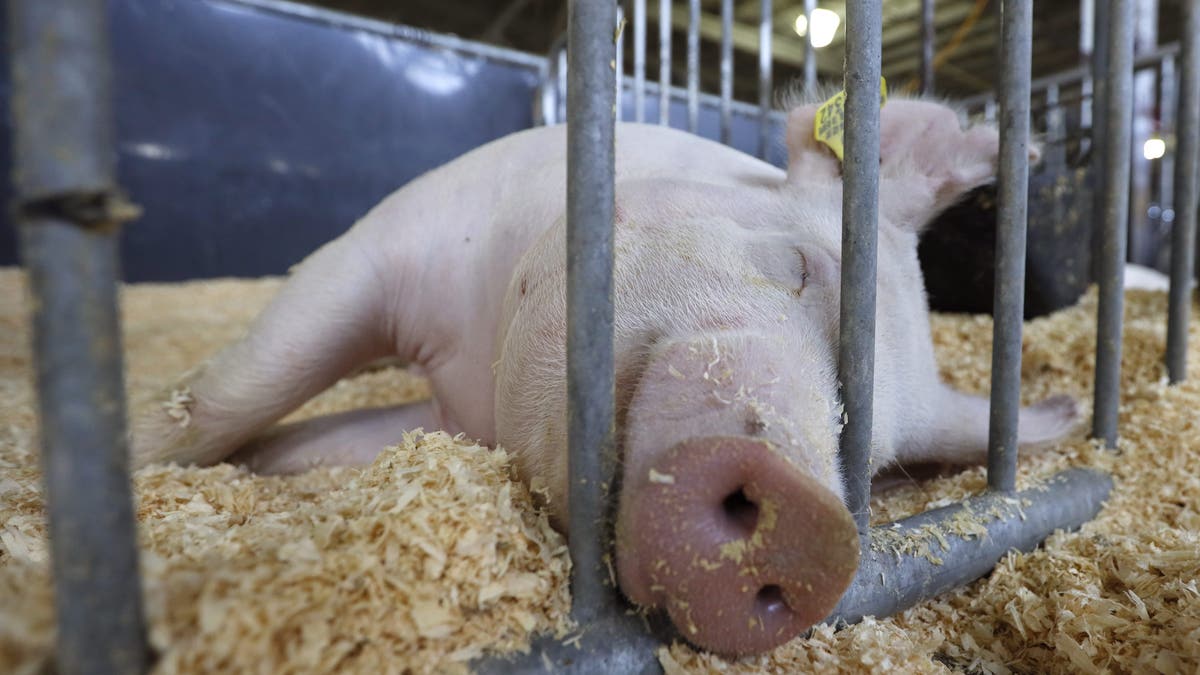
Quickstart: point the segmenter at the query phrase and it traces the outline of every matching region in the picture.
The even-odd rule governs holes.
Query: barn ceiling
[[[542,55],[566,28],[566,0],[303,0],[309,3]],[[942,96],[963,97],[991,90],[997,79],[1000,0],[935,0],[937,69],[935,75],[935,91]],[[1080,0],[1041,0],[1034,2],[1033,77],[1069,69],[1079,65]],[[920,42],[920,0],[883,0],[883,72],[892,87],[901,87],[918,77]],[[735,0],[734,49],[735,99],[757,101],[756,77],[760,0]],[[776,88],[803,77],[804,43],[793,29],[794,20],[803,10],[803,0],[773,0],[773,31],[774,81]],[[702,89],[717,92],[721,0],[702,0],[701,41]],[[846,30],[844,0],[818,0],[817,6],[836,11],[843,19],[832,44],[817,51],[820,78],[841,78]],[[1181,0],[1137,0],[1137,4],[1152,11],[1157,4],[1160,18],[1150,26],[1160,44],[1176,40]],[[675,29],[672,37],[674,83],[683,84],[688,6],[684,0],[673,2],[672,23]],[[658,0],[646,0],[650,24],[647,31],[647,78],[657,79]],[[626,39],[625,72],[632,67],[632,40]],[[632,1],[624,0],[627,18],[632,18]]]

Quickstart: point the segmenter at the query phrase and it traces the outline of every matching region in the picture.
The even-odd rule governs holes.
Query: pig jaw
[[[621,589],[634,604],[666,610],[681,635],[701,648],[725,655],[757,654],[790,640],[831,612],[858,568],[859,542],[853,519],[843,504],[836,466],[836,426],[831,420],[832,374],[793,366],[776,375],[769,363],[781,347],[772,337],[726,334],[671,344],[652,355],[629,407],[624,444],[624,468],[616,530],[616,558]],[[799,364],[816,355],[794,342],[781,346]]]
[[[638,606],[665,609],[681,635],[701,648],[731,656],[759,653],[781,645],[829,615],[856,572],[859,555],[859,539],[851,515],[836,495],[782,457],[769,442],[750,437],[701,437],[679,443],[661,456],[644,480],[625,486],[617,530],[618,573],[623,591]]]

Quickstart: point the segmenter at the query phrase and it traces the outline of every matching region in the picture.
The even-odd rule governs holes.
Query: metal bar
[[[646,25],[647,21],[646,0],[634,0],[634,94],[635,121],[640,123],[645,121],[645,91],[646,43]]]
[[[615,75],[614,80],[615,102],[614,100],[615,120],[619,123],[623,118],[623,112],[624,56],[624,40],[625,36],[624,27],[624,9],[619,3],[616,8],[617,13],[616,26],[616,40],[614,66]]]
[[[435,32],[411,26],[372,19],[307,4],[282,0],[220,0],[224,3],[247,7],[291,18],[298,18],[325,26],[362,31],[481,57],[493,61],[523,66],[536,69],[544,59],[537,55]]]
[[[730,106],[734,116],[742,115],[754,120],[760,118],[760,108],[757,103],[749,103],[732,99]],[[718,110],[721,104],[719,95],[701,91],[699,97],[702,108],[708,107]],[[768,122],[772,124],[785,124],[787,115],[786,111],[772,110],[768,113]],[[671,87],[669,94],[672,100],[681,102],[686,100],[686,89],[682,87]],[[658,83],[654,81],[647,81],[647,97],[653,99],[661,93]]]
[[[689,18],[687,38],[687,99],[688,131],[695,134],[698,129],[699,103],[699,45],[700,0],[689,0]]]
[[[32,320],[46,504],[55,589],[57,636],[55,671],[63,673],[144,673],[150,659],[143,616],[133,499],[128,474],[122,353],[117,306],[118,261],[116,231],[133,209],[122,201],[115,182],[115,125],[112,112],[110,51],[105,3],[101,0],[45,0],[7,3],[13,93],[10,112],[14,125],[14,178],[22,256],[28,270],[32,298]]]
[[[992,571],[998,561],[1013,550],[1030,552],[1056,530],[1074,530],[1097,514],[1112,489],[1111,477],[1094,469],[1074,468],[1058,473],[1036,486],[1017,494],[989,492],[887,525],[873,528],[864,543],[856,577],[826,622],[856,623],[866,616],[884,617],[892,615],[980,578]],[[986,535],[959,534],[962,521],[981,524],[987,531]]]
[[[804,82],[806,91],[811,92],[815,90],[817,75],[817,61],[813,38],[812,16],[816,6],[816,0],[804,0],[804,14],[806,18],[806,27],[804,43]]]
[[[1133,0],[1112,0],[1108,21],[1108,60],[1104,80],[1105,159],[1104,184],[1110,188],[1103,191],[1104,215],[1098,271],[1099,296],[1093,436],[1104,439],[1108,448],[1116,447],[1119,403],[1123,306],[1123,284],[1128,216],[1132,119]]]
[[[670,112],[671,48],[671,0],[660,0],[659,9],[659,57],[660,61],[659,80],[660,89],[659,108],[659,125],[669,126]]]
[[[847,484],[847,504],[861,532],[866,532],[868,522],[870,478],[869,464],[873,415],[874,358],[877,256],[881,57],[881,0],[851,0],[846,4],[848,32],[846,37],[845,106],[845,128],[843,174],[843,208],[839,370],[846,421],[841,438],[841,457]]]
[[[567,287],[568,523],[570,537],[572,616],[580,631],[564,642],[547,633],[533,638],[530,652],[513,658],[495,657],[472,664],[473,673],[662,673],[654,651],[661,644],[651,632],[664,628],[629,611],[611,580],[607,560],[613,535],[610,523],[615,501],[609,491],[616,477],[613,271],[615,190],[614,40],[612,32],[596,28],[616,25],[616,3],[611,0],[570,0],[568,15],[568,46],[572,68],[567,99],[567,221],[566,225]]]
[[[611,32],[595,28],[615,25],[615,3],[590,0],[570,1],[568,49],[572,72],[568,82],[567,213],[567,370],[569,441],[569,532],[576,534],[571,539],[573,618],[584,624],[610,603],[611,589],[606,588],[604,521],[607,501],[606,488],[614,467],[614,441],[613,283],[614,135],[612,69],[614,47]]]
[[[1092,132],[1090,139],[1092,156],[1090,164],[1096,169],[1094,177],[1095,185],[1092,208],[1093,222],[1098,224],[1104,211],[1104,200],[1106,192],[1106,153],[1110,143],[1107,134],[1106,107],[1108,62],[1110,49],[1109,38],[1109,26],[1112,14],[1111,1],[1097,0],[1093,12],[1093,49],[1090,66],[1093,77],[1093,89],[1091,103]],[[1091,269],[1093,278],[1099,280],[1102,242],[1101,226],[1092,229],[1091,252]]]
[[[1200,10],[1195,2],[1183,2],[1179,92],[1178,101],[1174,186],[1178,191],[1174,209],[1175,215],[1172,231],[1168,325],[1167,334],[1167,362],[1170,383],[1178,383],[1186,379],[1188,318],[1192,295],[1191,286],[1195,257],[1198,198],[1200,187],[1200,50],[1197,43],[1200,38]]]
[[[994,98],[988,98],[984,104],[984,121],[990,124],[995,122],[996,118],[996,102]]]
[[[1074,83],[1083,82],[1090,71],[1088,67],[1079,67],[1034,79],[1031,84],[1031,92],[1040,92],[1049,86],[1054,85],[1064,88]],[[1169,43],[1162,45],[1152,52],[1135,57],[1133,64],[1134,70],[1156,68],[1164,57],[1178,55],[1179,49],[1178,43]],[[995,95],[989,92],[961,99],[957,105],[970,108],[978,107]]]
[[[759,112],[760,116],[758,149],[757,156],[762,159],[766,159],[770,134],[768,119],[772,81],[772,48],[771,43],[773,23],[772,0],[761,0],[760,11],[759,58]]]
[[[1160,64],[1159,75],[1159,84],[1160,136],[1167,145],[1165,153],[1160,160],[1157,173],[1158,189],[1158,202],[1161,208],[1161,222],[1166,226],[1174,221],[1174,174],[1176,170],[1177,143],[1168,143],[1168,139],[1176,138],[1177,128],[1176,117],[1178,110],[1178,88],[1180,84],[1174,57],[1166,55]]]
[[[1132,113],[1130,190],[1129,217],[1127,223],[1127,262],[1153,265],[1153,253],[1147,249],[1154,245],[1152,233],[1148,231],[1148,215],[1152,200],[1152,179],[1154,171],[1151,161],[1144,156],[1141,143],[1153,133],[1156,122],[1156,102],[1157,68],[1134,71]],[[1134,15],[1134,43],[1135,55],[1140,55],[1156,46],[1158,35],[1158,0],[1136,0]]]
[[[720,133],[721,142],[728,145],[731,141],[732,113],[731,107],[733,83],[733,46],[732,33],[733,11],[733,0],[722,0],[722,23],[720,69]]]
[[[1046,111],[1046,130],[1047,142],[1054,143],[1062,140],[1065,133],[1065,127],[1062,109],[1059,103],[1060,94],[1058,86],[1051,86],[1046,89],[1044,103]]]
[[[921,34],[920,71],[920,90],[922,94],[927,96],[932,95],[934,88],[934,74],[933,63],[936,38],[935,23],[935,0],[921,0]]]
[[[1005,492],[1014,491],[1018,453],[1017,436],[1020,401],[1021,359],[1027,212],[1032,13],[1032,0],[1003,0],[1001,33],[1002,55],[1000,102],[1000,149],[997,194],[998,204],[996,237],[991,395],[987,475],[990,489]]]
[[[567,74],[568,60],[565,42],[557,55],[557,60],[556,75],[558,79],[558,95],[556,116],[558,120],[565,121],[567,117],[566,113],[567,109],[568,72]]]

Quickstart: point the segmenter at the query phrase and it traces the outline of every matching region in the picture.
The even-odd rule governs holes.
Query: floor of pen
[[[522,649],[531,631],[566,630],[568,560],[563,541],[532,508],[528,490],[512,481],[506,456],[439,433],[406,437],[366,470],[320,469],[291,478],[260,478],[233,467],[144,469],[135,476],[151,643],[162,655],[157,672],[306,671],[448,671],[488,649]],[[1200,442],[1200,319],[1191,323],[1191,381],[1167,388],[1163,369],[1165,294],[1134,290],[1126,296],[1121,455],[1097,452],[1084,423],[1068,441],[1023,458],[1019,480],[1023,485],[1070,465],[1093,465],[1114,471],[1117,486],[1106,508],[1077,534],[1057,534],[1032,555],[1009,555],[990,577],[889,619],[871,620],[837,633],[824,629],[761,657],[729,663],[676,644],[658,654],[667,672],[947,672],[1074,672],[1100,669],[1192,671],[1200,666]],[[0,269],[0,598],[0,672],[29,672],[52,653],[53,625],[22,277],[16,270]],[[279,286],[278,278],[126,287],[122,301],[131,399],[159,394],[171,379],[238,335]],[[1022,368],[1026,403],[1060,391],[1090,398],[1096,298],[1093,291],[1076,306],[1026,325]],[[990,317],[935,315],[931,322],[944,378],[964,390],[986,392],[990,362]],[[383,368],[345,379],[291,418],[417,400],[429,395],[425,383],[398,370]],[[873,521],[884,522],[963,497],[985,485],[982,467],[909,484],[873,498]]]

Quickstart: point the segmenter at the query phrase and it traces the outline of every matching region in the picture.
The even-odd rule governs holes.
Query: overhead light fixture
[[[818,8],[812,12],[812,41],[814,48],[822,48],[831,44],[840,24],[840,16],[832,10]],[[809,21],[805,14],[801,13],[795,20],[794,29],[798,36],[806,37]]]
[[[1145,159],[1150,160],[1158,159],[1164,156],[1166,147],[1164,139],[1159,138],[1149,138],[1144,142],[1143,151]]]

